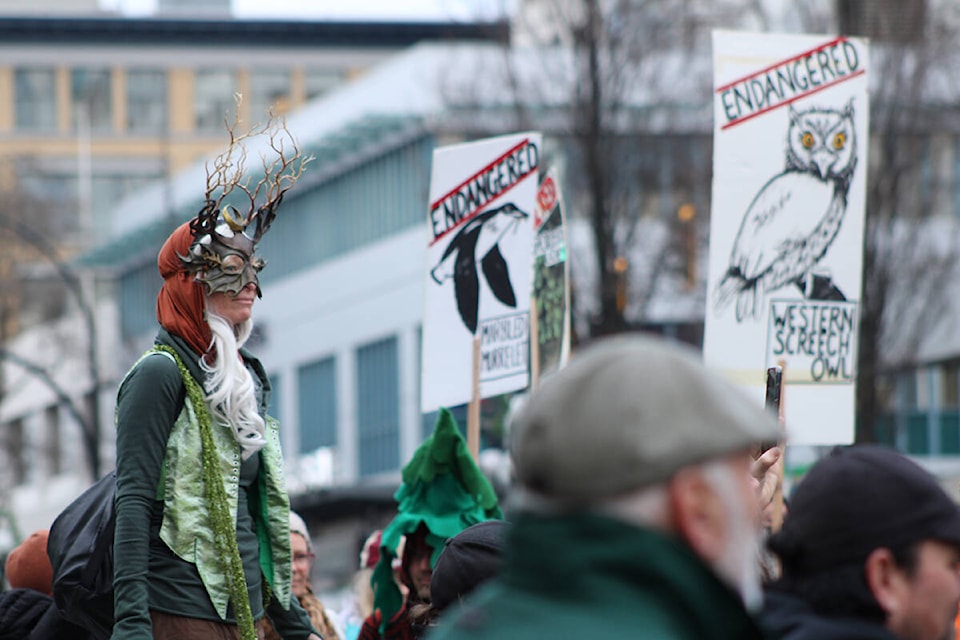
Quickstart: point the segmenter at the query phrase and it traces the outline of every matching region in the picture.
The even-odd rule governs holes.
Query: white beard
[[[760,547],[760,531],[753,525],[755,519],[742,499],[739,487],[742,482],[735,477],[736,471],[725,463],[719,461],[704,465],[703,469],[722,499],[731,524],[727,533],[726,545],[721,556],[714,564],[714,568],[718,575],[738,592],[747,610],[755,614],[761,607],[763,598],[760,571],[758,561],[758,551]]]
[[[237,354],[239,349],[250,334],[252,322],[247,322],[239,327],[239,340],[231,325],[221,317],[208,311],[208,322],[213,336],[212,344],[217,354],[216,362],[211,367],[201,358],[201,366],[207,374],[205,382],[206,399],[210,407],[214,422],[228,424],[242,449],[242,459],[245,460],[265,446],[265,424],[263,418],[259,415],[253,379],[242,360]]]

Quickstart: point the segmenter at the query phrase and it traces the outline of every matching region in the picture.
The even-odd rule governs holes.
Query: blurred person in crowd
[[[340,635],[320,600],[312,591],[310,576],[314,558],[311,536],[305,522],[297,513],[291,511],[289,515],[291,549],[293,556],[293,571],[292,588],[293,594],[310,617],[313,627],[320,632],[324,640],[340,640]],[[264,618],[262,622],[266,640],[280,640],[280,637],[268,619]]]
[[[374,612],[365,619],[359,634],[359,640],[409,640],[421,637],[425,629],[411,618],[411,610],[418,605],[429,603],[432,571],[446,540],[474,523],[503,518],[495,491],[469,452],[454,418],[448,410],[441,408],[433,433],[420,446],[402,471],[402,482],[394,496],[397,502],[397,514],[383,530],[380,545],[380,556],[371,578],[374,594]],[[393,563],[398,556],[401,560],[399,586]]]
[[[446,541],[433,569],[430,585],[430,602],[411,612],[419,624],[426,627],[435,626],[437,620],[447,609],[455,609],[476,589],[498,573],[502,558],[504,544],[509,523],[502,520],[489,520],[470,526]]]
[[[634,334],[600,340],[576,353],[566,368],[545,380],[518,414],[511,428],[510,448],[516,479],[513,510],[500,574],[471,596],[459,610],[442,617],[428,640],[561,639],[587,638],[756,639],[762,637],[749,612],[759,606],[761,591],[756,557],[759,532],[759,509],[751,453],[758,444],[774,444],[780,436],[775,419],[731,384],[705,368],[697,351],[655,337]]]
[[[154,346],[129,370],[118,392],[116,463],[117,469],[113,639],[191,640],[212,638],[255,640],[257,621],[267,612],[283,640],[320,639],[292,592],[292,558],[288,520],[289,507],[277,423],[265,414],[271,388],[261,363],[243,347],[252,330],[252,309],[261,292],[257,275],[265,263],[255,252],[258,241],[272,223],[285,191],[295,183],[306,162],[284,126],[274,119],[261,133],[270,137],[270,147],[280,156],[273,165],[263,160],[264,177],[259,187],[246,189],[244,137],[231,129],[231,146],[209,167],[204,204],[196,218],[175,228],[160,250],[157,264],[163,281],[155,306],[160,327]],[[222,202],[230,190],[241,197],[232,201],[244,210]]]
[[[343,631],[344,640],[356,640],[364,620],[373,613],[373,605],[374,597],[371,580],[373,570],[379,560],[379,548],[382,535],[382,531],[378,529],[371,532],[364,542],[359,557],[359,567],[351,581],[351,596],[344,607],[337,615],[339,626]]]
[[[792,640],[847,638],[881,638],[905,640],[946,640],[953,637],[960,592],[960,510],[931,474],[902,454],[879,446],[857,445],[836,449],[812,467],[791,494],[790,508],[781,530],[770,537],[768,544],[780,561],[782,577],[767,590],[761,623],[777,638]]]
[[[91,640],[90,633],[63,618],[53,599],[53,573],[47,550],[48,530],[43,529],[34,532],[8,554],[5,564],[5,576],[11,589],[0,594],[0,640]]]

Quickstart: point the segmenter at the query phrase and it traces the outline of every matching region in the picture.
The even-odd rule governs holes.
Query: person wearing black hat
[[[432,572],[430,584],[430,603],[412,610],[411,614],[422,627],[433,627],[443,612],[458,605],[475,590],[498,573],[501,564],[505,540],[510,524],[503,520],[489,520],[472,525],[446,541]]]
[[[879,446],[860,445],[838,448],[811,468],[791,496],[790,508],[781,530],[770,538],[767,544],[780,560],[782,577],[767,590],[761,622],[774,636],[783,640],[866,638],[909,640],[945,640],[952,638],[960,595],[960,509],[928,472],[902,454]]]
[[[431,604],[439,613],[460,602],[481,585],[497,574],[501,564],[505,540],[510,524],[502,520],[489,520],[471,526],[447,541],[438,559],[432,575],[430,588]]]

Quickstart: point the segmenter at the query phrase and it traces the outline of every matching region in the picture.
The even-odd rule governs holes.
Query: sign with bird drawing
[[[759,402],[763,401],[766,368],[783,365],[785,421],[791,443],[834,444],[853,441],[858,323],[866,185],[868,131],[867,42],[854,38],[799,35],[780,35],[716,31],[714,35],[714,157],[709,268],[704,341],[704,361],[738,382]]]
[[[437,148],[433,156],[428,217],[428,242],[426,303],[423,327],[421,403],[423,412],[470,402],[473,394],[474,370],[474,341],[479,343],[477,366],[481,398],[523,389],[529,384],[529,337],[533,236],[541,139],[540,133],[522,133]]]

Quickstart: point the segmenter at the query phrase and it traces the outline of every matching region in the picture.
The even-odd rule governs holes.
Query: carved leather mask
[[[186,269],[194,274],[197,281],[204,284],[208,295],[219,292],[236,295],[248,284],[252,282],[256,285],[258,297],[262,297],[257,274],[265,265],[265,260],[254,255],[255,247],[253,240],[244,233],[244,228],[234,222],[238,218],[231,216],[226,207],[213,233],[200,235],[192,244],[188,256],[180,256]]]

